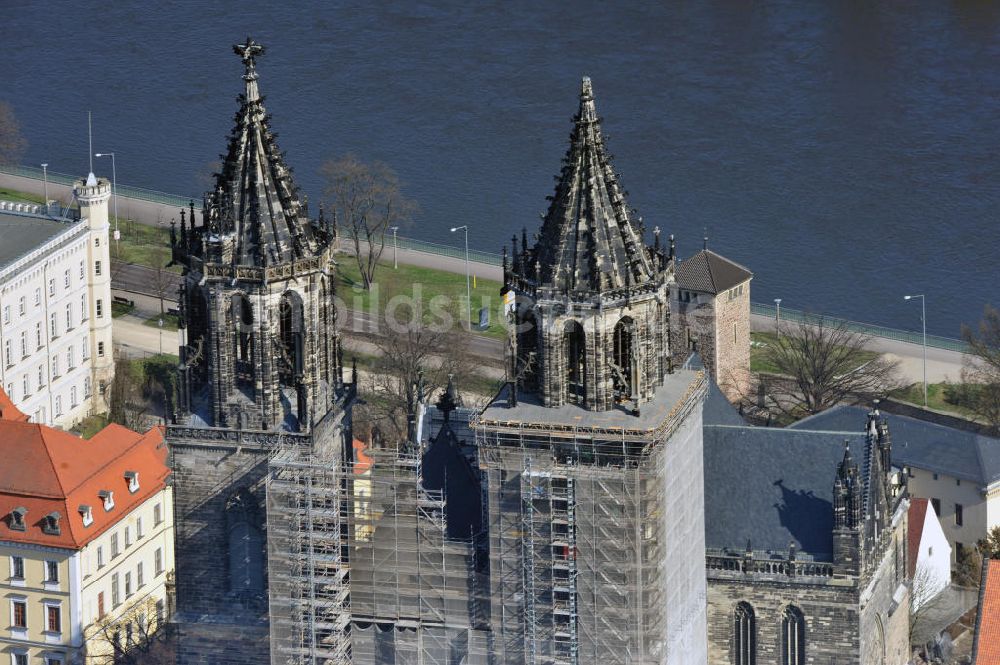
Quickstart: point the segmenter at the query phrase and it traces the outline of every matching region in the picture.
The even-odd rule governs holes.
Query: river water
[[[226,141],[243,68],[229,46],[250,34],[269,48],[257,65],[273,124],[302,189],[315,201],[323,194],[319,171],[323,161],[347,152],[392,165],[421,210],[405,234],[460,245],[448,227],[468,223],[472,247],[494,251],[520,227],[537,228],[565,151],[582,75],[591,75],[604,127],[630,200],[647,222],[677,235],[682,257],[708,245],[754,270],[753,300],[784,299],[781,305],[918,330],[920,305],[903,301],[903,293],[927,293],[929,331],[956,337],[961,322],[976,322],[986,302],[997,304],[1000,190],[1000,3],[975,1],[877,2],[716,2],[620,3],[583,0],[574,3],[504,2],[239,2],[84,3],[0,1],[0,98],[12,104],[30,144],[25,163],[48,162],[53,170],[83,174],[87,169],[86,110],[94,111],[94,151],[115,151],[120,182],[183,194],[200,194]]]

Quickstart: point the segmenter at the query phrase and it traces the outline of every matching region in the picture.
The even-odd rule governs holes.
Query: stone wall
[[[747,397],[750,389],[750,285],[749,281],[736,289],[721,293],[715,299],[716,324],[715,329],[716,340],[715,345],[714,376],[721,390],[731,402],[737,402]],[[730,298],[729,293],[734,291],[739,293]]]
[[[714,573],[708,580],[708,662],[714,664],[733,663],[734,613],[737,603],[744,601],[753,607],[756,623],[757,665],[781,665],[781,636],[782,616],[786,607],[793,605],[802,611],[805,621],[805,646],[806,662],[810,664],[857,663],[852,654],[859,654],[860,641],[857,596],[854,584],[847,580],[840,584],[799,582],[794,578],[760,574],[732,575],[730,579],[722,579]]]
[[[226,645],[240,645],[233,651],[234,663],[269,663],[266,595],[255,598],[239,597],[229,589],[229,536],[227,524],[227,502],[241,490],[246,489],[257,503],[260,534],[266,538],[264,491],[264,479],[267,469],[267,449],[258,445],[237,445],[221,442],[200,442],[192,440],[172,440],[167,436],[174,485],[177,587],[177,621],[179,625],[178,663],[183,664],[224,663]],[[267,560],[262,548],[260,562]]]

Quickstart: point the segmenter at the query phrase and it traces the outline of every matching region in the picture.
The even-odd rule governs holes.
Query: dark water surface
[[[619,3],[588,0],[574,3],[338,3],[247,0],[238,3],[0,2],[0,98],[12,103],[30,145],[26,163],[48,162],[57,172],[86,172],[86,110],[94,111],[95,151],[116,151],[121,182],[172,192],[201,194],[211,164],[224,149],[243,69],[229,47],[250,33],[269,48],[258,67],[279,141],[311,201],[321,197],[320,164],[346,151],[393,165],[422,211],[408,234],[459,244],[447,227],[469,223],[473,247],[495,251],[517,229],[536,229],[565,150],[582,74],[592,76],[600,113],[632,204],[647,221],[677,235],[682,256],[697,251],[706,232],[710,246],[755,270],[754,299],[906,328],[919,328],[919,305],[902,301],[904,292],[927,293],[930,331],[957,336],[960,321],[977,321],[985,302],[998,304],[1000,229],[1000,4],[984,2],[720,2]]]

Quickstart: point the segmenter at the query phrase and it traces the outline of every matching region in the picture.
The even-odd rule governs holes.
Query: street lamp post
[[[113,237],[116,242],[116,255],[119,255],[119,246],[118,242],[120,238],[120,233],[119,229],[117,201],[116,176],[115,152],[111,152],[109,153],[96,153],[95,156],[99,158],[101,157],[110,156],[112,161],[113,175],[113,190],[114,204],[115,226]]]
[[[467,327],[471,330],[471,287],[469,265],[468,238],[468,229],[467,225],[456,227],[454,227],[449,230],[453,233],[463,229],[465,233],[465,258],[467,285]]]
[[[780,298],[775,298],[774,300],[776,307],[776,311],[775,318],[776,324],[780,322],[780,306],[782,299]]]
[[[921,300],[921,319],[922,323],[923,355],[923,389],[924,405],[926,409],[928,405],[927,361],[927,348],[926,325],[926,303],[924,294],[918,294],[914,295],[905,295],[904,300],[910,300],[918,298]]]
[[[397,250],[397,236],[398,226],[389,227],[393,234],[393,249],[394,269],[398,269]]]
[[[47,163],[42,163],[41,166],[43,170],[43,186],[45,209],[46,215],[50,214],[49,213],[49,200],[47,186]]]

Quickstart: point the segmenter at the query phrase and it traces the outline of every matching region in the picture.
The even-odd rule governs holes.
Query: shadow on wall
[[[815,496],[812,491],[797,490],[786,487],[782,478],[773,483],[780,489],[782,495],[781,502],[773,505],[778,512],[780,522],[794,537],[803,551],[813,553],[832,553],[833,506],[830,501]]]

